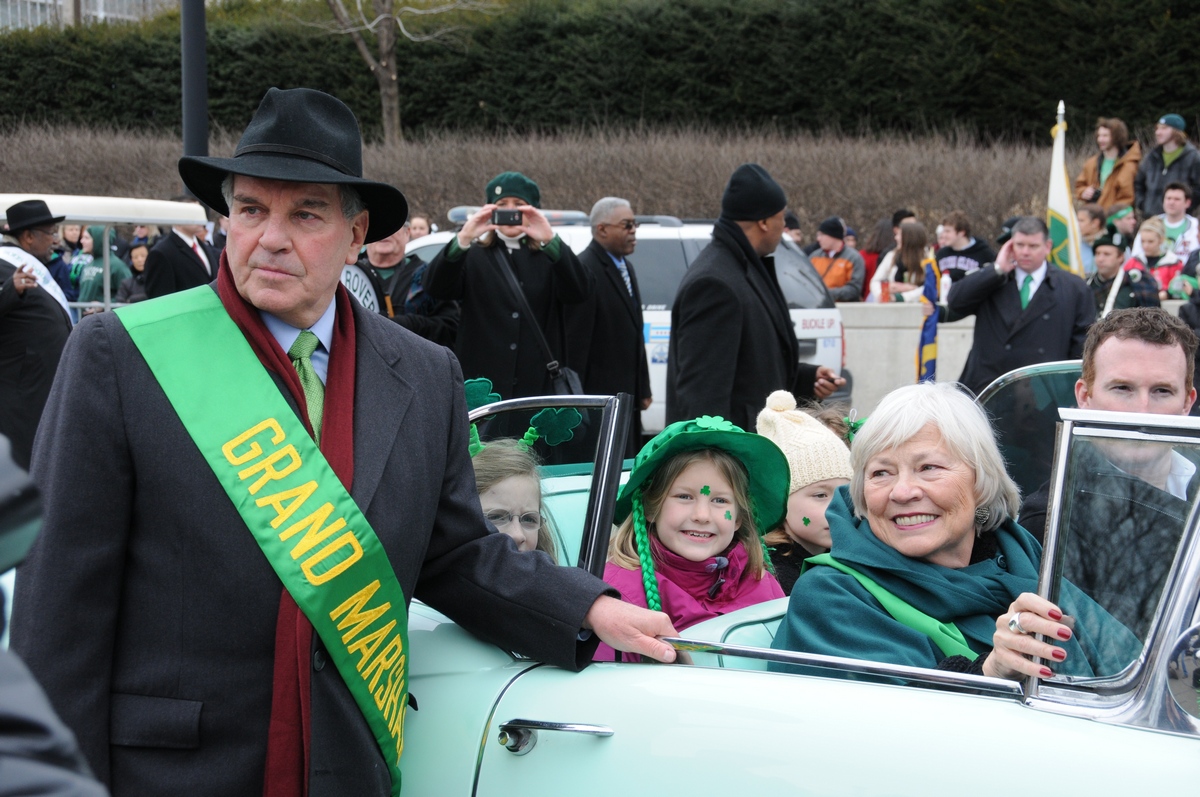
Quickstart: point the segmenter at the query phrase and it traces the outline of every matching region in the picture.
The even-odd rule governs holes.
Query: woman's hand
[[[549,242],[555,234],[549,222],[541,211],[529,205],[523,205],[518,209],[522,211],[522,224],[520,228],[523,233],[538,243],[543,245]]]
[[[910,283],[895,281],[890,281],[890,290],[893,295],[909,292],[915,290],[921,287]]]
[[[1051,668],[1031,662],[1031,657],[1038,657],[1059,663],[1067,658],[1066,651],[1056,645],[1038,641],[1033,635],[1042,634],[1051,639],[1070,640],[1073,631],[1066,623],[1071,622],[1056,605],[1032,593],[1022,593],[1010,606],[1008,612],[997,619],[993,640],[994,648],[983,664],[984,675],[1015,680],[1027,675],[1050,677],[1053,673]],[[1026,633],[1010,630],[1010,621],[1019,614],[1019,625]]]
[[[460,248],[467,249],[473,241],[483,235],[496,229],[496,226],[490,223],[492,213],[496,208],[496,204],[487,204],[481,208],[467,220],[462,229],[458,232],[457,237]]]

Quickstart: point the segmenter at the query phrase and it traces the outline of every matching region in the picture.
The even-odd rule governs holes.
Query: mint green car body
[[[1200,712],[1189,680],[1169,676],[1195,633],[1200,586],[1200,540],[1194,506],[1142,656],[1119,676],[1084,682],[1032,679],[1023,683],[882,664],[766,650],[787,607],[787,598],[760,604],[690,627],[676,646],[690,651],[694,666],[596,662],[578,674],[533,662],[479,641],[431,608],[414,602],[410,614],[410,706],[407,716],[403,793],[409,797],[462,795],[781,794],[793,795],[1070,794],[1162,794],[1200,784]],[[1054,495],[1060,496],[1074,438],[1090,434],[1200,441],[1200,420],[1065,411]],[[561,564],[574,566],[582,544],[580,514],[612,497],[589,495],[592,477],[580,472],[543,479],[544,501],[556,522]],[[824,669],[817,676],[766,672],[766,658],[783,655]],[[1038,379],[1074,379],[1078,364],[1018,376],[1009,381],[1026,389]],[[512,721],[565,723],[562,730],[538,730],[521,750]],[[1049,522],[1042,595],[1050,596],[1058,522]],[[1057,419],[1056,390],[1041,386],[1042,408]],[[596,461],[611,453],[602,438]],[[633,412],[628,402],[614,399],[622,413]]]

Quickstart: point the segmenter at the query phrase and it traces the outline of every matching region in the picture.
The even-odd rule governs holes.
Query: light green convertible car
[[[1164,587],[1142,598],[1155,608],[1140,657],[1120,673],[1105,678],[1012,681],[769,649],[774,632],[786,609],[786,598],[750,607],[687,629],[675,645],[692,652],[693,665],[595,663],[578,675],[522,658],[473,638],[436,611],[414,601],[411,611],[411,695],[403,761],[405,796],[708,794],[785,795],[1078,794],[1161,794],[1193,792],[1200,783],[1200,722],[1194,676],[1200,582],[1200,531],[1194,502],[1188,516],[1161,530],[1177,542]],[[1050,480],[1051,501],[1040,592],[1054,601],[1072,545],[1074,497],[1089,485],[1080,451],[1098,440],[1200,452],[1200,420],[1067,409],[1079,363],[1038,367],[1004,378],[984,400],[996,420],[1007,457],[1027,492]],[[547,462],[543,487],[562,564],[602,574],[615,496],[623,470],[614,440],[622,440],[634,407],[627,396],[529,399],[493,404],[476,411],[484,438],[522,428],[534,408],[576,406],[585,417],[578,440],[540,452]],[[809,676],[767,672],[770,660],[809,664]]]

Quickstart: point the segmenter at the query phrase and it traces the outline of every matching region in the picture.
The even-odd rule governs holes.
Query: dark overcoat
[[[948,319],[955,320],[972,315],[976,316],[973,344],[959,382],[977,395],[996,378],[1016,368],[1037,363],[1080,358],[1088,329],[1097,316],[1091,290],[1081,278],[1050,265],[1044,281],[1030,299],[1029,306],[1022,310],[1016,268],[1004,275],[990,264],[954,283],[948,297]]]
[[[46,506],[44,527],[17,579],[12,643],[45,688],[56,709],[76,734],[95,772],[118,795],[261,795],[271,705],[275,630],[282,585],[182,425],[118,318],[109,312],[84,319],[67,346],[36,445],[34,477]],[[578,642],[580,623],[605,585],[579,568],[557,567],[543,554],[519,554],[508,536],[488,531],[479,503],[469,457],[465,398],[458,366],[450,352],[353,303],[357,333],[353,495],[384,546],[407,599],[416,597],[446,613],[474,634],[539,659],[575,669],[587,663],[595,643]],[[316,666],[327,654],[313,635],[310,795],[388,795],[390,781],[376,742],[334,666]]]
[[[716,414],[751,432],[770,392],[783,389],[792,391],[799,400],[812,398],[816,367],[799,361],[799,350],[793,323],[775,276],[772,256],[752,263],[753,252],[739,229],[736,235],[718,222],[711,241],[692,264],[680,284],[672,310],[668,365],[666,423]]]
[[[644,326],[641,296],[634,267],[627,257],[626,262],[632,285],[632,297],[612,259],[599,243],[593,240],[579,257],[581,265],[591,273],[595,286],[586,301],[569,308],[566,314],[568,339],[569,365],[579,373],[585,392],[600,395],[630,394],[638,403],[652,396],[644,337]],[[636,454],[641,433],[640,414],[631,426],[630,442],[634,445],[632,453],[626,450],[628,457]]]
[[[35,432],[52,385],[62,352],[72,328],[70,319],[63,307],[55,298],[40,287],[29,288],[20,296],[12,284],[16,266],[0,259],[0,433],[8,437],[12,445],[12,457],[24,470],[29,468]]]
[[[210,283],[215,277],[221,253],[202,239],[196,241],[203,250],[212,269],[211,273],[201,260],[179,235],[172,232],[161,237],[149,251],[145,265],[146,291],[148,298],[155,298]]]
[[[552,381],[546,369],[547,360],[532,324],[538,324],[559,364],[571,361],[566,349],[563,313],[566,305],[576,305],[587,297],[591,289],[591,279],[567,244],[561,242],[559,260],[553,261],[545,251],[530,249],[524,237],[519,248],[509,251],[502,245],[485,246],[477,243],[449,258],[450,244],[435,256],[426,272],[425,287],[436,300],[460,300],[462,315],[454,348],[466,379],[486,377],[503,399],[552,394]],[[535,318],[529,320],[496,259],[497,255],[508,259]]]

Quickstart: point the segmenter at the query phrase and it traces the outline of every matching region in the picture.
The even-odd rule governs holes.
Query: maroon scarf
[[[272,702],[263,792],[265,797],[304,797],[308,791],[309,754],[311,739],[311,713],[310,696],[312,627],[285,588],[281,590],[276,632]],[[320,449],[346,489],[351,489],[353,478],[353,419],[356,349],[354,316],[348,293],[340,284],[334,298],[337,303],[333,341],[325,390]],[[216,289],[224,307],[239,328],[265,368],[282,378],[300,410],[299,417],[312,435],[304,393],[292,362],[266,327],[258,311],[237,292],[225,252],[221,254]]]

